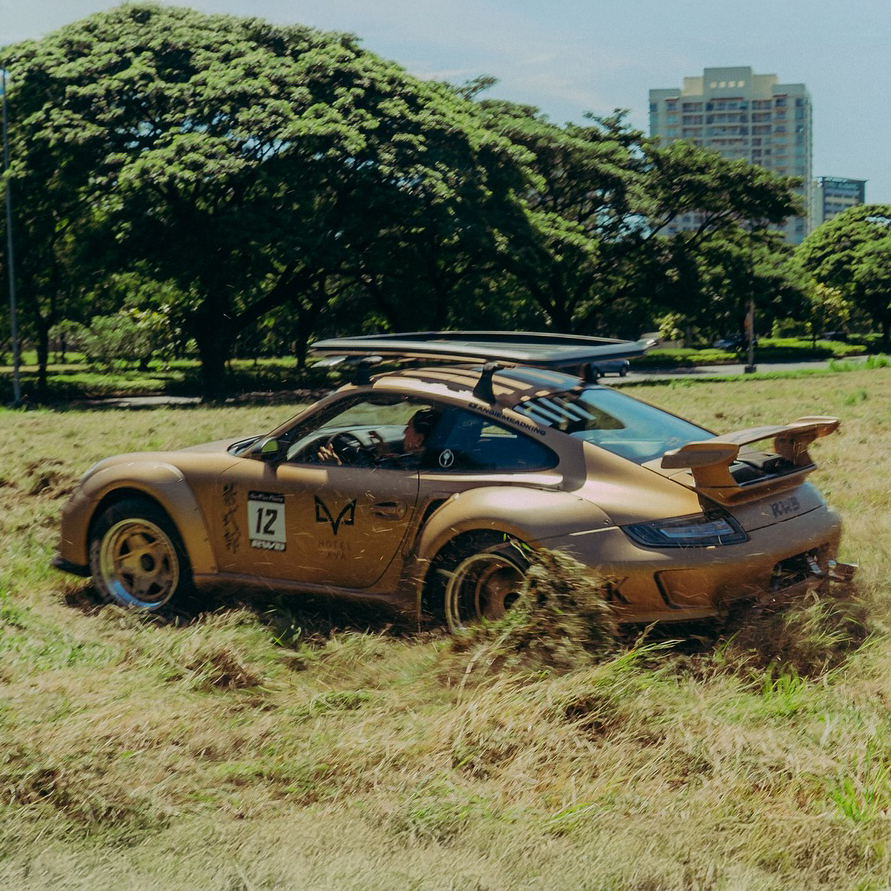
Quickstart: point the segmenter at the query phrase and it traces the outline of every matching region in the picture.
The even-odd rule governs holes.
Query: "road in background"
[[[745,363],[666,369],[649,369],[645,371],[630,370],[624,379],[611,375],[601,379],[604,383],[611,383],[618,380],[630,382],[638,382],[670,380],[681,378],[706,378],[720,376],[745,376]],[[865,362],[867,356],[857,356],[839,360],[823,360],[803,362],[769,363],[756,363],[757,373],[788,372],[807,370],[825,370],[829,368],[832,361],[847,362],[854,364]]]
[[[608,384],[657,382],[684,379],[704,379],[733,376],[745,377],[745,364],[739,364],[702,366],[693,368],[654,369],[643,372],[631,371],[623,378],[616,375],[609,375],[601,378],[601,383]],[[193,406],[202,403],[199,396],[189,396],[148,395],[150,396],[117,396],[101,398],[74,400],[65,405],[72,409],[145,409],[166,406]],[[227,404],[251,404],[273,402],[311,402],[323,396],[322,391],[285,390],[275,393],[253,393],[227,399]],[[811,370],[817,371],[828,369],[831,359],[807,362],[783,363],[757,363],[757,373],[778,373]],[[849,358],[841,361],[853,363],[864,362],[867,356]]]

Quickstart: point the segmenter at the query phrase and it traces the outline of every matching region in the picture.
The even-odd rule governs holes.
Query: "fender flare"
[[[97,518],[107,505],[123,498],[143,496],[157,503],[176,527],[187,553],[193,573],[197,575],[216,572],[216,563],[204,516],[197,499],[181,471],[170,463],[153,461],[135,461],[99,469],[81,485],[82,496],[92,502],[87,522],[83,525],[83,538],[77,544],[86,559],[90,532]]]
[[[415,601],[419,612],[422,606],[428,571],[435,557],[452,541],[461,535],[478,531],[493,531],[505,534],[533,548],[547,547],[550,539],[562,538],[575,532],[610,527],[615,525],[604,512],[593,503],[569,492],[558,490],[499,485],[476,488],[454,494],[432,514],[418,533],[412,557],[412,566],[404,576],[413,580]]]

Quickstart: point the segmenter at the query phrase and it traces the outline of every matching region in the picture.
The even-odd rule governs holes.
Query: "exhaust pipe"
[[[828,560],[828,575],[830,580],[834,582],[845,583],[849,583],[853,581],[858,568],[858,564],[852,563],[844,563],[833,560]]]

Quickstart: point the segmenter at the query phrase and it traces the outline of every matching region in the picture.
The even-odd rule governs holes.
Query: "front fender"
[[[195,495],[181,471],[167,462],[135,460],[134,461],[100,466],[83,481],[63,510],[60,549],[60,556],[72,565],[85,567],[88,563],[89,531],[94,520],[105,506],[120,497],[142,495],[158,503],[170,517],[179,532],[195,574],[216,573],[216,564],[207,531],[206,520]]]

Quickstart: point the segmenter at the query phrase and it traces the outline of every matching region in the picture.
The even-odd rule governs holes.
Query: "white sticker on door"
[[[284,505],[284,496],[280,494],[250,491],[247,502],[249,536],[251,547],[265,550],[286,551],[286,531]]]

